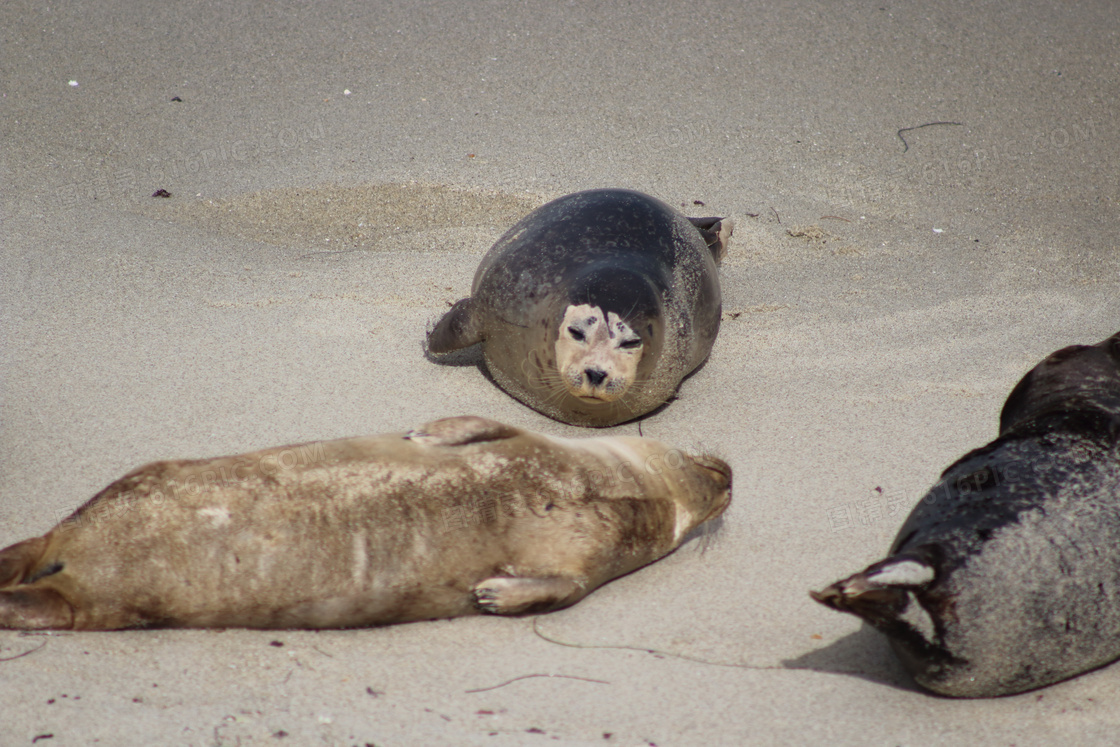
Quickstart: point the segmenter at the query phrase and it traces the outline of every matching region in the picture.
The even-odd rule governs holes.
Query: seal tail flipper
[[[458,446],[486,441],[495,441],[514,437],[521,432],[517,429],[494,420],[475,416],[459,416],[440,419],[427,423],[409,432],[405,437],[423,446]]]
[[[10,587],[25,581],[32,569],[40,560],[46,550],[47,544],[47,537],[35,537],[12,545],[0,551],[0,588]]]
[[[74,609],[59,592],[48,588],[25,587],[0,591],[0,629],[40,630],[47,629],[72,629],[74,622]]]
[[[983,691],[968,660],[957,656],[946,642],[946,619],[951,626],[954,613],[931,587],[935,582],[938,573],[931,564],[913,556],[899,555],[876,563],[859,573],[837,582],[819,592],[809,592],[813,599],[833,609],[856,615],[887,636],[901,663],[921,686],[943,695],[971,697]],[[973,685],[967,692],[960,688],[962,675]],[[1012,691],[996,689],[985,694],[1007,694]]]
[[[723,259],[727,256],[734,228],[734,221],[730,218],[710,217],[706,218],[689,218],[690,222],[698,229],[712,253],[717,264],[721,263]]]
[[[472,298],[466,298],[457,302],[436,324],[427,337],[429,353],[438,355],[447,353],[482,342],[482,336],[472,308]]]
[[[934,569],[924,562],[909,558],[901,557],[887,559],[871,566],[863,571],[835,583],[819,592],[809,592],[813,599],[835,610],[852,613],[874,623],[873,618],[893,619],[908,603],[908,590],[928,584],[935,576]]]
[[[930,614],[919,602],[915,595],[935,580],[936,572],[932,566],[922,560],[906,556],[895,556],[870,566],[863,571],[833,584],[819,592],[810,591],[811,598],[837,611],[852,613],[861,618],[907,649],[926,655],[941,649],[937,625]]]
[[[561,577],[527,578],[493,577],[476,584],[472,591],[475,606],[484,612],[495,614],[518,614],[528,612],[547,612],[573,603],[581,597],[584,590],[573,580]]]

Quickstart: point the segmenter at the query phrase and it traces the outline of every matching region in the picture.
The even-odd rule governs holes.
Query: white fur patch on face
[[[643,344],[639,335],[614,312],[604,313],[600,308],[584,304],[567,306],[555,347],[558,370],[565,385],[573,396],[610,402],[624,395],[634,380],[643,350]]]

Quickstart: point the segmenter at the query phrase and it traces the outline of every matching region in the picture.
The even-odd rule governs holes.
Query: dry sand
[[[191,2],[44,4],[14,0],[0,6],[0,253],[0,546],[40,533],[124,471],[155,458],[215,456],[290,442],[404,429],[436,417],[474,412],[562,436],[581,433],[531,412],[491,385],[474,365],[435,366],[422,356],[423,330],[466,292],[481,253],[518,216],[550,197],[593,186],[637,187],[696,214],[733,214],[738,236],[722,272],[726,321],[711,358],[668,408],[643,421],[644,435],[713,450],[733,463],[737,488],[720,537],[703,552],[695,541],[662,562],[609,585],[571,609],[536,619],[477,618],[338,632],[166,631],[0,636],[0,745],[515,744],[1113,744],[1120,666],[1034,693],[992,701],[954,702],[917,691],[877,634],[812,602],[806,594],[882,556],[906,512],[950,461],[994,436],[1001,403],[1019,377],[1047,352],[1074,342],[1095,342],[1120,328],[1120,133],[1117,128],[1119,19],[1115,3],[731,3],[321,3],[311,7]]]

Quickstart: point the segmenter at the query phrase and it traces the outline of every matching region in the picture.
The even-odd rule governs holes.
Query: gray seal
[[[952,464],[905,521],[886,559],[811,596],[832,609],[854,613],[888,636],[895,652],[920,685],[940,694],[961,697],[987,697],[1018,693],[1064,680],[1120,658],[1120,332],[1096,345],[1067,347],[1050,355],[1023,378],[1010,394],[1001,413],[999,438]]]
[[[584,426],[609,426],[641,416],[671,399],[683,378],[707,359],[720,327],[721,301],[717,264],[726,253],[732,230],[731,221],[718,218],[687,218],[655,198],[631,190],[603,189],[570,194],[540,207],[518,222],[491,248],[476,271],[470,297],[459,301],[442,317],[428,335],[428,350],[437,356],[482,342],[487,369],[502,388],[530,407],[559,421]]]
[[[600,585],[669,554],[699,525],[722,514],[730,500],[731,470],[716,457],[688,455],[650,438],[557,439],[471,416],[438,420],[408,433],[302,444],[230,457],[150,463],[116,481],[43,536],[0,550],[0,627],[22,629],[115,629],[154,626],[284,628],[332,628],[374,625],[485,613],[508,614],[549,611],[575,603]]]

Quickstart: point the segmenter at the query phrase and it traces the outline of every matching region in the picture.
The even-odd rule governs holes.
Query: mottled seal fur
[[[651,439],[627,437],[584,439],[551,438],[473,416],[438,420],[409,433],[312,443],[208,460],[156,462],[134,471],[109,486],[49,533],[0,550],[0,628],[115,629],[145,626],[320,628],[361,626],[475,614],[547,611],[573,604],[605,582],[658,559],[675,549],[692,529],[722,513],[730,501],[731,468],[714,457],[688,455]]]
[[[515,398],[556,420],[583,426],[607,426],[633,419],[658,407],[674,395],[682,379],[707,359],[720,326],[721,302],[717,265],[726,252],[732,229],[730,220],[715,218],[686,218],[663,202],[638,192],[616,188],[573,193],[538,208],[512,227],[488,252],[476,272],[470,297],[460,301],[440,319],[428,336],[428,350],[436,356],[482,342],[485,362],[495,381]]]
[[[1001,413],[999,438],[953,463],[908,517],[886,558],[812,596],[833,609],[855,613],[891,638],[892,647],[919,684],[940,694],[963,697],[1003,696],[1048,685],[1120,659],[1120,333],[1094,346],[1073,346],[1057,351],[1028,373],[1011,393]]]

